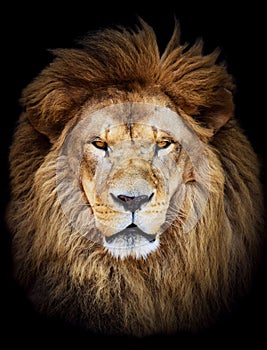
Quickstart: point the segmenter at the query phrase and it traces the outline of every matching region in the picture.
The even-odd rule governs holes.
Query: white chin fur
[[[137,259],[143,258],[144,259],[152,252],[158,248],[160,244],[158,238],[150,242],[145,238],[141,236],[136,237],[136,238],[128,240],[123,237],[117,237],[111,242],[104,241],[104,246],[111,255],[116,258],[124,259],[127,257],[131,256]]]

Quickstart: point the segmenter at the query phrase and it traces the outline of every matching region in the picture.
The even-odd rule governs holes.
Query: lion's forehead
[[[119,141],[123,142],[133,140],[144,140],[153,143],[162,138],[167,136],[171,137],[171,132],[168,130],[160,130],[157,126],[153,125],[148,125],[143,122],[136,123],[126,123],[122,125],[116,125],[110,126],[101,131],[100,136],[104,139],[111,145]]]
[[[96,136],[107,137],[111,140],[113,139],[120,140],[125,140],[131,138],[144,138],[151,141],[155,141],[156,137],[160,137],[164,134],[169,135],[178,140],[189,136],[188,128],[183,120],[176,112],[165,106],[159,106],[151,103],[135,102],[125,102],[111,105],[97,110],[90,111],[90,109],[85,111],[79,124],[81,132],[88,137]]]

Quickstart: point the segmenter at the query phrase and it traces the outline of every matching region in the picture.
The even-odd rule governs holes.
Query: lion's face
[[[71,168],[76,169],[83,201],[94,218],[94,225],[102,237],[102,242],[107,250],[114,256],[123,258],[129,255],[137,257],[144,257],[158,248],[160,240],[160,236],[172,222],[172,217],[175,217],[181,204],[185,186],[194,180],[193,173],[189,168],[194,160],[187,153],[192,144],[193,137],[192,133],[182,120],[175,112],[168,108],[145,103],[130,102],[112,105],[94,112],[86,111],[79,122],[69,136],[66,143],[68,159]]]

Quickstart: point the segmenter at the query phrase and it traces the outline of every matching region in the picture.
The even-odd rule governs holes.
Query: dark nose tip
[[[113,196],[113,198],[117,200],[119,203],[123,205],[124,209],[129,211],[134,212],[139,209],[140,209],[142,205],[150,201],[153,195],[153,194],[150,196],[144,195],[136,196],[118,195],[117,197]]]

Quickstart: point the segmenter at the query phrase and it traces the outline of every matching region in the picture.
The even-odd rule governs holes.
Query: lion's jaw
[[[170,200],[181,183],[182,173],[178,160],[181,164],[181,151],[179,141],[172,136],[171,130],[159,128],[149,116],[159,107],[138,103],[124,106],[118,105],[101,110],[102,122],[90,129],[89,134],[86,135],[80,169],[81,187],[87,202],[92,210],[96,227],[103,237],[103,245],[113,256],[123,259],[128,256],[133,256],[137,258],[144,258],[159,247],[160,243],[159,237],[166,228],[167,222],[166,216],[170,205]],[[120,121],[114,118],[114,112],[120,116]],[[140,107],[142,111],[142,117],[140,117]]]

